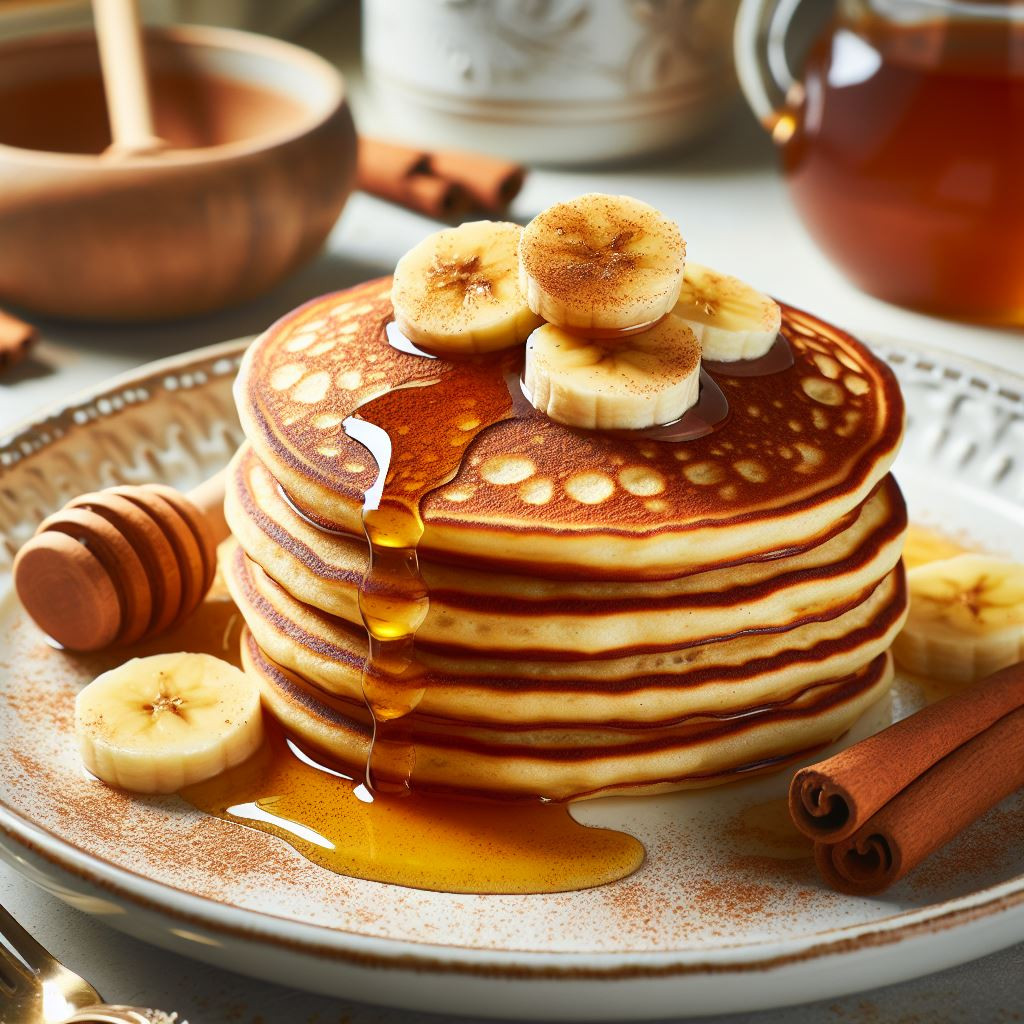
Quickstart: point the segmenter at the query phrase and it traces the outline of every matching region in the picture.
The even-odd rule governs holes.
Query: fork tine
[[[24,973],[44,972],[48,969],[60,966],[58,961],[48,952],[16,921],[4,907],[0,904],[0,951]],[[5,947],[5,942],[17,955],[13,957]]]
[[[40,979],[21,957],[13,933],[8,940],[8,934],[14,931],[9,927],[12,923],[15,929],[21,930],[6,911],[0,905],[0,994],[5,1002],[11,999],[18,1001],[40,986]]]
[[[42,946],[0,905],[0,1012],[3,1021],[36,1021],[42,1024],[65,1019],[80,1006],[98,1003],[102,1000],[95,989],[79,976],[66,968]]]

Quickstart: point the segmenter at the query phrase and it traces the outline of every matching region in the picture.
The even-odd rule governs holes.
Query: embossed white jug
[[[373,129],[428,144],[486,150],[528,162],[572,164],[632,157],[691,139],[708,129],[736,93],[730,45],[737,0],[364,0],[363,22],[364,64],[377,106],[387,123]]]

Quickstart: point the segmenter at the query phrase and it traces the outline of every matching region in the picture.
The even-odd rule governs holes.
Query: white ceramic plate
[[[163,480],[187,488],[224,463],[240,438],[229,389],[242,343],[231,343],[146,367],[27,425],[0,448],[0,848],[20,871],[47,889],[136,936],[213,963],[310,990],[435,1012],[543,1019],[642,1019],[755,1009],[834,996],[942,969],[1024,939],[1024,793],[1009,799],[881,899],[853,899],[823,889],[808,858],[775,835],[774,823],[789,773],[701,793],[592,802],[573,811],[583,821],[623,828],[640,836],[649,852],[644,868],[625,881],[589,891],[548,896],[457,896],[404,889],[340,877],[311,864],[274,837],[204,817],[175,798],[135,799],[109,790],[83,776],[69,729],[73,694],[92,673],[90,662],[53,652],[19,615],[10,594],[9,559],[42,516],[76,493],[120,481]],[[903,383],[910,414],[907,441],[897,469],[915,519],[959,533],[978,546],[1024,559],[1024,379],[923,349],[878,341]],[[902,682],[891,700],[873,709],[856,729],[865,733],[908,711],[918,696]]]

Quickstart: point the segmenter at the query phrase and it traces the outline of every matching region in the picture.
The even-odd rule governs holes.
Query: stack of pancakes
[[[419,506],[425,527],[418,553],[430,607],[414,641],[424,676],[422,698],[400,727],[416,748],[414,786],[476,793],[567,798],[712,784],[804,755],[839,736],[891,684],[890,644],[905,616],[906,598],[900,554],[907,513],[889,469],[902,437],[904,408],[890,371],[850,337],[796,310],[784,310],[783,331],[795,357],[791,368],[760,376],[713,375],[730,403],[730,418],[707,437],[675,443],[570,429],[540,416],[512,416],[474,435],[474,393],[398,430],[392,440],[395,465],[419,459],[426,480],[440,446],[466,446],[456,475],[438,483]],[[280,320],[249,349],[235,391],[247,440],[231,465],[226,510],[237,543],[224,554],[227,580],[249,628],[242,647],[246,666],[261,682],[266,707],[289,732],[358,771],[365,765],[373,727],[360,688],[368,644],[358,605],[369,556],[359,517],[365,493],[378,479],[376,460],[342,426],[361,405],[390,389],[460,372],[460,364],[396,349],[389,341],[390,281],[381,280],[317,300]]]

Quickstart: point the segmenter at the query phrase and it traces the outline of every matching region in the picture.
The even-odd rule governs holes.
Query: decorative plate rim
[[[659,951],[602,952],[582,950],[547,952],[509,949],[497,950],[373,936],[231,905],[150,878],[87,853],[69,841],[23,817],[0,800],[0,841],[9,847],[14,843],[57,868],[144,909],[247,940],[269,943],[315,957],[347,961],[356,965],[534,979],[601,979],[763,971],[818,958],[892,944],[922,933],[933,935],[992,915],[1024,909],[1024,874],[955,898],[864,922],[786,938]],[[252,337],[227,341],[148,363],[80,392],[22,420],[0,437],[0,457],[14,455],[17,462],[26,454],[24,443],[34,434],[50,434],[73,419],[76,411],[169,374],[184,372],[240,356]],[[1024,409],[1024,375],[927,345],[867,331],[859,336],[891,358],[906,362],[904,352],[943,369]],[[33,455],[49,446],[45,442],[31,447]],[[0,472],[12,463],[0,458]]]
[[[34,414],[24,417],[0,434],[0,454],[5,454],[20,445],[27,435],[62,424],[76,412],[105,398],[111,398],[129,388],[136,389],[148,382],[172,372],[179,372],[187,366],[215,363],[220,359],[233,359],[241,356],[257,335],[248,335],[206,346],[145,363],[93,385],[82,388],[69,397],[50,403]],[[47,446],[41,445],[32,450],[33,455]]]

